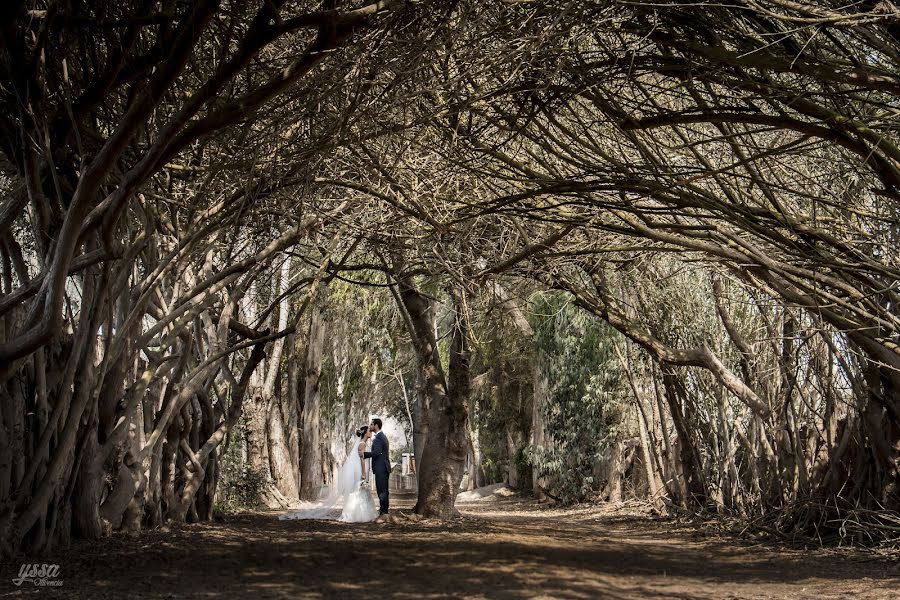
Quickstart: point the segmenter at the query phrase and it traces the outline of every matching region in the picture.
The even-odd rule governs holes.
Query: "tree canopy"
[[[666,510],[714,510],[765,519],[778,531],[807,531],[847,519],[889,536],[900,513],[900,76],[900,7],[893,1],[732,0],[717,2],[598,0],[533,2],[152,0],[81,1],[19,0],[4,4],[0,48],[0,547],[4,554],[104,532],[212,517],[225,447],[239,437],[247,467],[262,475],[267,503],[284,505],[313,491],[343,456],[345,435],[378,401],[406,422],[419,464],[419,514],[450,517],[459,482],[503,478],[555,498],[620,497],[626,464],[642,465],[644,493]]]

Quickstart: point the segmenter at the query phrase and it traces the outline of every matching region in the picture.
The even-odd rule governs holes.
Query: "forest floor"
[[[443,523],[415,522],[401,518],[386,524],[349,524],[321,521],[279,521],[275,512],[242,513],[206,523],[145,532],[135,538],[119,534],[96,543],[77,542],[38,561],[60,564],[60,587],[13,586],[20,564],[3,565],[0,571],[0,597],[97,599],[154,598],[364,598],[608,598],[615,599],[654,598],[717,599],[750,598],[900,598],[900,560],[857,550],[818,550],[759,544],[716,533],[713,529],[658,520],[635,511],[599,506],[552,510],[515,497],[461,503],[462,518]],[[411,506],[411,499],[392,499],[400,515]]]

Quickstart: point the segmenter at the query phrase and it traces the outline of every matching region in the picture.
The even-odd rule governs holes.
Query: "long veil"
[[[347,456],[334,481],[329,485],[322,488],[318,502],[303,502],[297,510],[286,513],[279,516],[279,520],[312,519],[338,519],[345,501],[349,494],[359,488],[362,472],[357,448],[361,440],[357,437],[352,443],[348,451]]]

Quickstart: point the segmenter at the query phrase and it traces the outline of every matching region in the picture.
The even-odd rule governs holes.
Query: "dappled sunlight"
[[[185,597],[615,598],[898,597],[900,510],[900,0],[340,0],[5,0],[0,9],[0,593],[64,598]]]
[[[399,598],[465,597],[470,598],[651,598],[678,597],[695,599],[805,596],[813,593],[824,599],[837,594],[865,592],[867,598],[887,597],[900,583],[900,574],[892,563],[848,561],[852,556],[781,551],[731,539],[696,534],[697,530],[637,516],[624,521],[596,506],[591,510],[543,509],[532,503],[517,500],[500,502],[488,508],[464,506],[464,517],[449,522],[415,523],[398,518],[396,524],[347,524],[330,521],[279,521],[275,512],[234,515],[217,522],[176,527],[168,534],[150,531],[135,539],[118,536],[98,545],[80,544],[58,558],[67,574],[62,597],[114,598],[131,591],[150,590],[164,598],[166,590],[201,598],[204,594],[296,598],[324,598],[376,592]]]

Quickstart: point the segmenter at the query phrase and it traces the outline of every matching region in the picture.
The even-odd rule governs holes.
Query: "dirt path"
[[[147,532],[137,539],[117,536],[94,545],[79,543],[40,561],[59,564],[63,585],[56,588],[15,587],[11,581],[18,574],[19,564],[0,568],[0,596],[93,599],[146,598],[362,598],[375,593],[379,598],[689,598],[693,599],[754,598],[900,598],[900,564],[862,554],[774,549],[707,535],[694,529],[637,517],[622,517],[595,509],[548,511],[520,501],[471,503],[460,507],[467,518],[448,524],[410,523],[378,525],[303,521],[280,521],[271,513],[237,515],[212,524],[181,526],[169,532]]]

